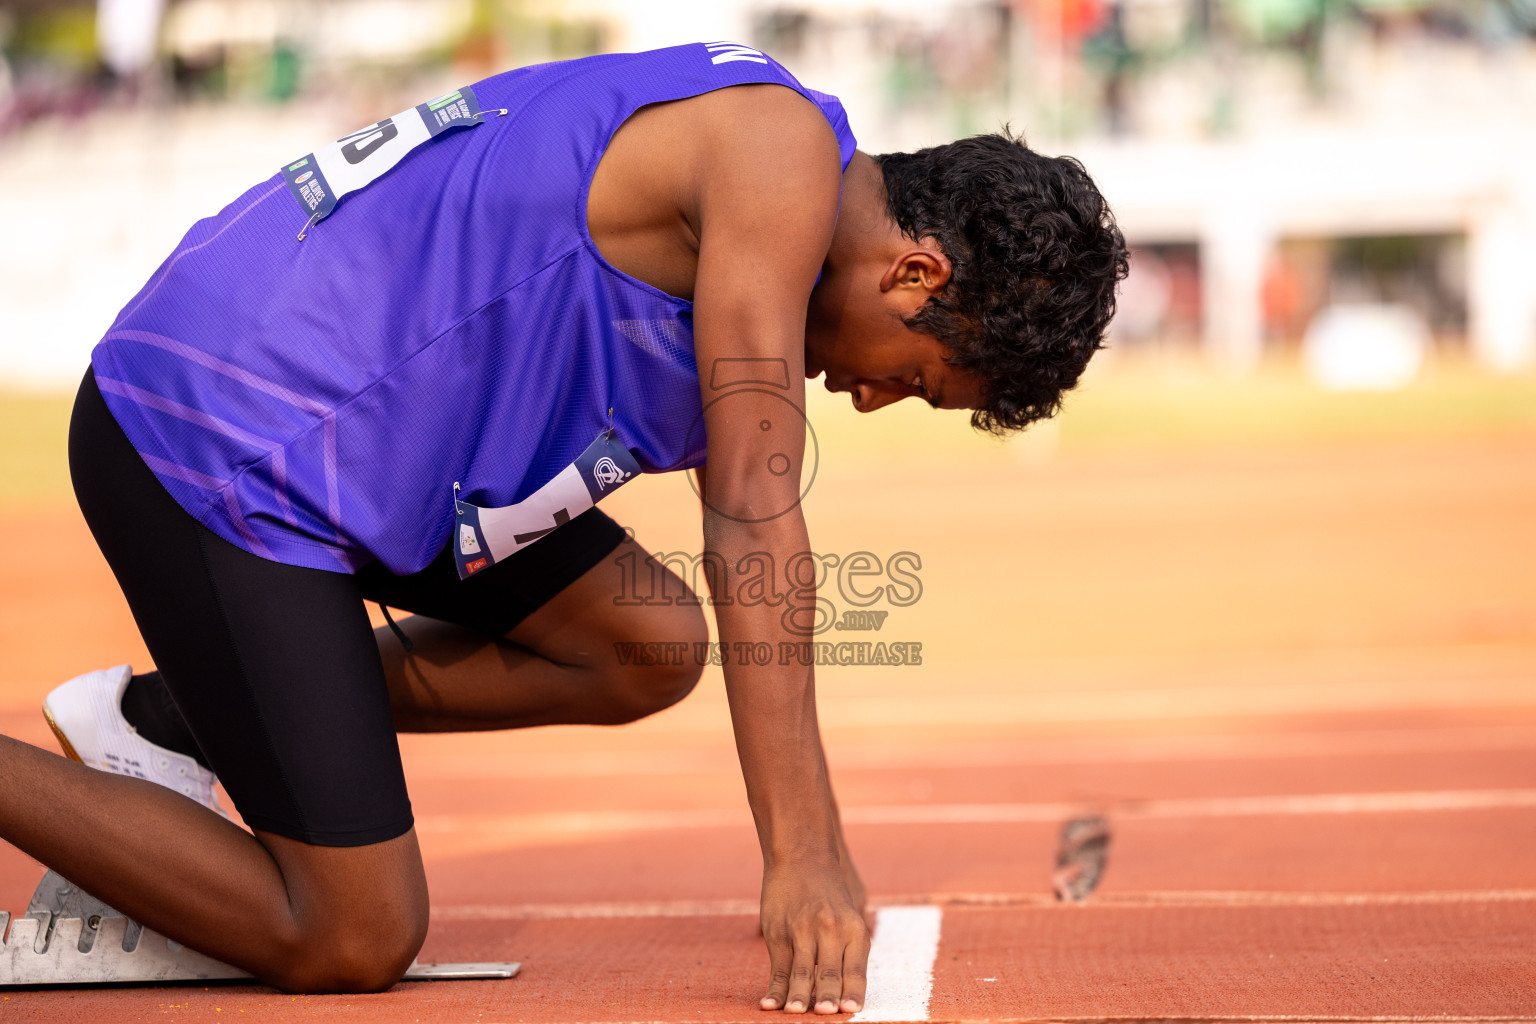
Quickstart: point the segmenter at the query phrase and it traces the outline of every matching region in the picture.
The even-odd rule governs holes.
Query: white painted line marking
[[[1092,807],[1074,803],[930,804],[851,806],[842,809],[844,824],[874,825],[1056,823],[1091,810],[1117,820],[1266,816],[1334,815],[1536,808],[1536,788],[1519,789],[1338,793],[1202,798],[1151,799]],[[524,844],[551,837],[732,827],[751,829],[751,818],[744,804],[734,809],[622,810],[491,815],[421,815],[415,820],[418,833],[427,836],[461,834],[505,837]]]
[[[935,892],[882,897],[877,900],[886,909],[907,909],[917,906],[1007,910],[1012,909],[1059,910],[1080,914],[1089,909],[1240,907],[1357,907],[1465,904],[1536,903],[1536,889],[1505,889],[1359,893],[1335,892],[1225,891],[1154,891],[1123,893],[1097,893],[1084,904],[1065,905],[1046,892]],[[756,918],[760,910],[757,900],[741,899],[616,902],[433,905],[430,916],[439,921],[608,919],[637,918],[726,917]]]
[[[937,956],[943,910],[936,906],[883,907],[878,912],[868,968],[868,985],[864,1009],[852,1017],[851,1021],[889,1022],[927,1021],[933,981],[933,968]]]
[[[1306,733],[1161,735],[1103,738],[1034,738],[1026,746],[1016,741],[930,744],[915,750],[909,745],[838,745],[834,765],[839,772],[854,770],[1022,767],[1039,765],[1168,762],[1378,756],[1382,755],[1530,750],[1536,747],[1536,728],[1499,726]],[[726,748],[613,751],[527,751],[511,756],[479,750],[440,752],[435,745],[429,750],[407,749],[406,768],[409,780],[587,778],[721,774],[739,776],[740,768],[734,750]]]
[[[1536,808],[1536,789],[1502,789],[1352,793],[1332,793],[1230,797],[1157,799],[1106,804],[1102,809],[1070,804],[948,804],[847,807],[842,812],[843,823],[878,824],[998,823],[1058,821],[1092,810],[1102,810],[1114,819],[1170,819],[1246,816],[1301,816]]]

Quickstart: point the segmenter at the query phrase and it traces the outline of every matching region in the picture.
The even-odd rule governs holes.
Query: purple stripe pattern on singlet
[[[796,90],[822,112],[837,137],[845,169],[856,145],[839,101],[801,85],[770,57],[743,46],[699,43],[636,54],[616,54],[516,69],[472,85],[486,119],[422,143],[297,238],[309,217],[278,174],[256,185],[218,214],[197,223],[108,331],[91,358],[103,396],[124,431],[175,500],[217,535],[260,556],[296,565],[348,573],[376,558],[395,574],[419,571],[443,548],[454,522],[453,484],[467,503],[496,508],[521,501],[566,468],[609,423],[645,472],[699,466],[705,455],[691,304],[629,277],[606,262],[587,232],[586,201],[591,178],[614,133],[638,108],[736,85],[770,83]]]
[[[186,467],[175,464],[144,452],[139,452],[141,457],[149,468],[159,476],[180,480],[196,487],[215,492],[221,492],[228,482],[208,476]]]
[[[277,447],[277,443],[257,436],[234,424],[131,385],[97,374],[98,388],[105,394],[113,394],[148,408],[185,421],[253,446],[270,450]]]
[[[283,184],[279,183],[258,196],[251,202],[224,220],[223,224],[207,239],[194,245],[179,249],[157,272],[133,302],[119,315],[118,322],[122,321],[133,313],[154,294],[164,280],[181,260],[215,241],[218,237],[238,223],[244,215],[282,189]]]

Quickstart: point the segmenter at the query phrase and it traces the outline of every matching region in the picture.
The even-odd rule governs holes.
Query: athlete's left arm
[[[724,90],[702,129],[712,142],[696,156],[690,215],[700,243],[695,293],[695,342],[708,443],[703,519],[706,558],[724,570],[709,577],[726,658],[725,678],[740,760],[764,858],[761,922],[772,968],[763,1008],[827,1013],[857,1009],[863,1003],[870,934],[841,869],[837,822],[819,736],[812,668],[796,649],[813,638],[814,595],[811,587],[794,587],[795,598],[756,600],[736,587],[738,579],[770,573],[778,596],[786,573],[814,580],[815,564],[799,503],[804,442],[804,330],[809,296],[831,241],[840,196],[841,168],[836,137],[820,112],[803,97],[780,86],[751,86]]]

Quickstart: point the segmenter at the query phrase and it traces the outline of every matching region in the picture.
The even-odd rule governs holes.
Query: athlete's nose
[[[861,381],[852,387],[853,399],[856,410],[862,413],[870,413],[909,396],[910,392],[906,388],[877,382]]]

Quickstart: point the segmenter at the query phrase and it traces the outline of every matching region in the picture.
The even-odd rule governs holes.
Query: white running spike
[[[42,710],[65,755],[92,768],[152,781],[186,796],[228,818],[215,795],[216,776],[191,757],[153,744],[140,735],[122,714],[121,701],[132,678],[131,666],[124,664],[113,668],[86,673],[58,686],[46,696]]]

